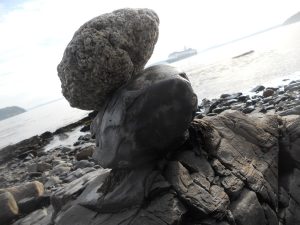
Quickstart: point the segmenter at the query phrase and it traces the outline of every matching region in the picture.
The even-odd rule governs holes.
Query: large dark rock
[[[156,42],[158,38],[158,29],[159,19],[155,12],[149,9],[120,9],[107,14],[104,14],[89,21],[80,27],[67,47],[62,60],[58,67],[58,75],[61,81],[63,94],[73,107],[88,110],[100,109],[108,96],[143,69],[145,65],[151,56]]]
[[[148,68],[116,92],[104,108],[104,112],[98,114],[92,125],[92,132],[96,134],[96,141],[97,147],[93,157],[100,162],[101,166],[110,168],[121,167],[134,167],[156,159],[161,156],[165,155],[168,150],[177,148],[186,140],[186,132],[196,110],[197,104],[197,98],[185,74],[180,72],[173,67],[165,65],[159,65]]]

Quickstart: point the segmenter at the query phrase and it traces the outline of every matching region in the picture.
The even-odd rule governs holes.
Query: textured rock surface
[[[104,14],[89,21],[80,27],[67,47],[61,62],[58,66],[58,75],[61,81],[63,94],[73,107],[89,110],[96,109],[100,109],[107,97],[132,77],[142,70],[144,66],[151,56],[156,42],[158,38],[158,28],[159,20],[154,11],[147,9],[120,9],[108,14]]]
[[[100,177],[94,177],[75,200],[69,199],[67,203],[63,203],[54,220],[56,224],[82,224],[121,224],[126,225],[141,224],[150,225],[154,224],[169,225],[173,224],[192,225],[198,224],[215,225],[246,225],[250,224],[271,225],[277,225],[278,191],[277,181],[278,177],[278,171],[277,159],[279,147],[279,126],[282,125],[282,120],[276,116],[262,116],[258,114],[249,116],[237,111],[226,111],[217,116],[193,120],[189,129],[189,137],[179,149],[165,156],[163,160],[158,161],[147,167],[140,166],[136,169],[113,169],[106,178]],[[295,206],[298,197],[297,192],[297,181],[298,173],[294,172],[289,186],[290,194],[295,197],[289,207],[289,197],[287,193],[281,201],[292,210],[297,210]],[[290,215],[290,220],[295,218],[290,214],[294,213],[286,208],[283,211]]]
[[[197,98],[193,91],[190,83],[183,72],[181,73],[173,67],[165,65],[161,65],[148,68],[135,78],[116,92],[105,107],[105,111],[98,114],[92,126],[92,130],[96,135],[96,143],[97,147],[93,157],[99,161],[101,166],[110,168],[121,167],[133,167],[153,160],[165,154],[170,149],[177,149],[185,140],[186,132],[197,107]]]
[[[258,95],[250,98],[240,93],[222,95],[220,99],[210,102],[203,108],[208,109],[206,114],[196,116],[189,129],[189,137],[184,144],[165,155],[161,160],[152,162],[152,171],[145,170],[140,166],[135,169],[113,169],[113,172],[106,171],[102,173],[100,167],[88,156],[80,164],[76,156],[90,146],[94,147],[95,141],[90,134],[85,133],[74,143],[74,147],[54,147],[51,151],[42,152],[45,139],[49,139],[80,125],[89,127],[89,123],[82,122],[62,128],[53,134],[49,132],[10,147],[10,156],[2,158],[4,162],[0,168],[0,188],[15,186],[37,179],[45,184],[46,191],[54,194],[58,201],[52,216],[53,205],[46,209],[39,209],[27,215],[34,208],[44,206],[44,202],[38,199],[49,199],[48,195],[35,198],[25,198],[17,202],[19,209],[19,219],[13,224],[50,225],[52,217],[54,224],[82,224],[141,224],[220,225],[255,224],[278,225],[289,225],[300,224],[299,186],[300,182],[299,154],[300,138],[300,118],[296,109],[299,104],[298,100],[300,81],[295,81],[281,89],[272,88],[275,92],[273,96],[265,97]],[[242,110],[250,108],[254,109],[249,116],[233,111],[222,112],[227,107]],[[40,177],[32,178],[27,170],[40,173]],[[288,116],[274,116],[276,112],[286,111]],[[273,115],[256,114],[260,111]],[[279,157],[277,157],[279,140]],[[279,179],[276,173],[279,169]],[[98,174],[92,174],[97,170]],[[134,203],[134,207],[129,206]]]
[[[14,225],[50,225],[51,223],[51,219],[53,211],[52,207],[48,207],[50,208],[45,208],[39,209],[29,214],[25,217],[12,224]]]
[[[299,190],[300,182],[300,116],[288,116],[283,118],[283,124],[284,124],[282,132],[281,149],[279,157],[280,157],[279,166],[280,170],[279,177],[279,210],[280,224],[289,225],[300,224],[300,188]]]
[[[251,224],[264,225],[268,224],[265,218],[265,216],[263,208],[259,202],[255,193],[255,192],[245,189],[241,194],[237,200],[237,201],[233,203],[230,209],[237,225],[242,224]],[[274,225],[277,223],[273,224]]]
[[[210,215],[214,213],[217,217],[223,217],[229,204],[229,198],[222,188],[216,185],[212,185],[205,177],[201,176],[201,173],[195,173],[190,175],[187,169],[182,166],[179,162],[173,161],[168,164],[165,175],[167,179],[171,184],[179,195],[189,207],[196,209],[199,215]]]

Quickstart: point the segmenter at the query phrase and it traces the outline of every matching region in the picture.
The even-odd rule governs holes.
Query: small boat
[[[238,55],[234,57],[233,58],[233,59],[242,57],[250,54],[254,53],[254,50],[252,50],[247,52],[246,52],[242,54]]]

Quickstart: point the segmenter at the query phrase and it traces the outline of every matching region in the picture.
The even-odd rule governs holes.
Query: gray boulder
[[[82,109],[89,110],[100,109],[108,96],[143,69],[145,65],[151,56],[156,42],[158,38],[158,31],[159,19],[155,12],[149,9],[121,9],[97,17],[89,21],[80,27],[67,47],[64,53],[62,60],[58,66],[58,75],[61,81],[62,93],[72,106]]]
[[[185,74],[180,72],[173,67],[165,65],[157,65],[146,69],[138,76],[115,93],[105,107],[104,111],[99,113],[92,124],[92,131],[96,136],[96,143],[97,147],[93,157],[104,167],[114,168],[135,167],[158,158],[166,154],[167,150],[179,148],[186,138],[186,132],[192,119],[197,106],[197,98]]]

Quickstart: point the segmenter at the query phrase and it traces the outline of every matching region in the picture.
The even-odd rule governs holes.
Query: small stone
[[[255,107],[254,106],[250,106],[245,108],[241,111],[246,114],[250,113],[255,110]]]
[[[40,172],[44,172],[49,170],[52,169],[52,165],[48,163],[45,162],[41,162],[37,164],[37,171]]]
[[[230,109],[230,107],[226,106],[224,107],[218,107],[212,110],[212,113],[217,113],[218,114],[228,109]]]
[[[27,170],[29,173],[38,172],[37,169],[37,164],[35,163],[31,163],[33,164],[29,164],[27,167]]]
[[[78,161],[82,160],[86,160],[92,157],[93,154],[95,150],[95,146],[89,146],[87,147],[82,149],[76,154],[76,158]]]
[[[87,135],[83,135],[78,138],[78,140],[87,141],[89,141],[91,138],[91,134],[85,134]]]
[[[250,91],[252,92],[256,92],[257,93],[264,90],[265,88],[263,85],[259,85],[257,86]]]
[[[75,168],[81,168],[92,167],[96,164],[94,162],[90,162],[87,160],[82,160],[75,163]]]
[[[238,97],[238,101],[240,102],[244,102],[248,100],[249,98],[249,96],[247,95],[242,95]]]
[[[28,175],[30,178],[41,177],[42,175],[42,173],[40,172],[32,172],[28,173]]]
[[[268,97],[273,96],[275,92],[274,90],[270,89],[266,89],[263,93],[263,97],[266,97],[264,98]]]
[[[68,173],[71,169],[71,167],[63,164],[62,165],[58,165],[54,167],[51,171],[51,174],[54,175],[62,175]]]
[[[47,187],[47,189],[51,187],[56,186],[62,182],[58,176],[50,176],[45,184],[44,185],[46,189]]]
[[[90,131],[90,124],[83,126],[80,130],[81,132],[85,132]]]

